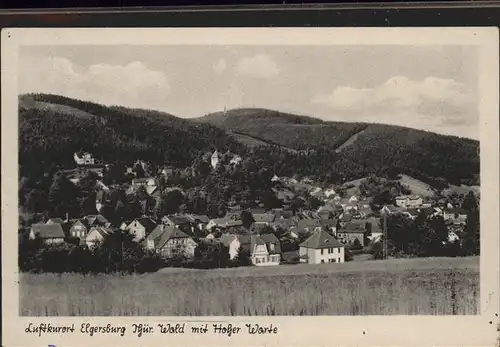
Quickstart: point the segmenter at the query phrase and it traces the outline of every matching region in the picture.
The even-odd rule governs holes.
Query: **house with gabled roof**
[[[345,262],[345,246],[334,237],[325,231],[321,230],[313,233],[309,238],[299,245],[299,254],[300,262],[311,264],[330,263],[341,263]]]
[[[100,226],[95,226],[97,227],[92,227],[87,234],[85,238],[85,242],[88,248],[91,249],[96,247],[103,242],[104,238],[109,235],[113,233],[112,229],[106,227]]]
[[[83,241],[85,239],[90,228],[91,228],[87,220],[88,219],[83,218],[72,221],[71,226],[70,224],[69,235],[72,237],[79,238]]]
[[[257,266],[266,266],[279,265],[281,261],[281,246],[279,241],[274,234],[264,234],[262,235],[238,235],[238,239],[242,248],[249,252],[252,263]]]
[[[265,213],[261,214],[253,214],[254,222],[258,224],[261,224],[268,225],[274,221],[275,219],[275,215],[271,213]]]
[[[146,237],[155,229],[157,225],[151,218],[147,217],[142,217],[133,220],[125,229],[134,236],[134,241],[138,242]]]
[[[207,215],[201,215],[189,214],[184,215],[190,220],[190,222],[198,228],[198,230],[202,231],[205,230],[207,224],[209,223],[210,219]]]
[[[417,208],[422,206],[423,202],[423,198],[419,195],[412,195],[408,196],[399,196],[395,198],[396,206],[406,208]]]
[[[161,224],[156,227],[146,238],[143,243],[147,249],[152,250],[164,257],[169,258],[173,256],[178,252],[187,257],[193,257],[197,244],[191,237],[175,226],[169,226]]]
[[[40,223],[35,223],[37,224],[32,224],[31,229],[29,234],[29,238],[33,240],[37,238],[41,239],[45,244],[59,244],[64,242],[65,234],[62,227],[59,223],[48,224]]]
[[[84,217],[90,227],[97,226],[103,226],[107,227],[111,224],[109,222],[103,215],[99,214],[97,215],[88,215]]]
[[[352,221],[347,223],[338,230],[336,232],[336,236],[338,240],[346,244],[351,244],[357,239],[363,247],[365,245],[365,241],[367,233],[366,222],[362,221]]]
[[[177,227],[186,233],[193,234],[194,230],[193,224],[188,216],[180,214],[173,214],[175,215],[170,215],[162,217],[162,222],[166,225],[176,226]]]

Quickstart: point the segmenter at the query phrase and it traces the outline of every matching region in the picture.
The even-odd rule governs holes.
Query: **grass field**
[[[109,275],[87,276],[72,274],[22,274],[20,278],[20,314],[27,316],[109,316],[161,315],[165,316],[206,315],[384,315],[392,314],[409,315],[420,315],[477,314],[479,302],[479,257],[462,258],[397,259],[382,261],[351,262],[343,264],[289,265],[261,268],[254,267],[233,269],[207,270],[191,270],[168,268],[153,274],[122,276]]]

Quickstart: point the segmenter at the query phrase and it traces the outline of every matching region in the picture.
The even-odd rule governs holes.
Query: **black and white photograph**
[[[498,104],[482,104],[483,55],[480,44],[431,42],[432,32],[424,31],[411,37],[427,37],[427,44],[368,42],[357,44],[342,39],[324,44],[293,40],[293,35],[282,42],[231,40],[149,43],[126,41],[108,44],[76,41],[20,44],[17,50],[14,113],[1,116],[16,119],[9,131],[17,135],[17,177],[8,180],[17,190],[17,231],[3,228],[12,243],[2,245],[18,252],[10,261],[17,268],[18,317],[121,316],[187,317],[318,316],[481,316],[483,271],[486,234],[498,232],[498,183],[495,179],[498,167],[484,177],[485,109],[498,116]],[[490,143],[486,151],[489,159],[499,156]],[[497,205],[483,206],[485,195]]]

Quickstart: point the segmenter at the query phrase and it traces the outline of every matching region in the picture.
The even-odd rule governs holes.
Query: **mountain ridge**
[[[291,176],[295,174],[314,176],[321,180],[350,180],[370,174],[383,174],[403,173],[434,184],[444,180],[457,185],[475,183],[479,178],[478,141],[396,126],[364,123],[328,122],[316,118],[263,109],[240,109],[217,113],[194,119],[180,118],[164,112],[104,105],[48,94],[30,94],[19,97],[20,135],[20,162],[35,161],[45,150],[49,150],[51,160],[61,160],[75,150],[88,149],[109,160],[130,160],[142,157],[147,160],[176,163],[184,167],[192,162],[202,151],[229,150],[243,154],[250,150],[263,157],[266,164],[278,174]]]

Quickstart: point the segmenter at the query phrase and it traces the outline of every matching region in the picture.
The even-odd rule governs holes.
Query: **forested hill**
[[[54,95],[30,94],[19,97],[19,161],[22,169],[33,170],[40,166],[55,165],[65,166],[74,164],[73,153],[82,150],[91,152],[97,159],[112,162],[120,161],[129,163],[139,159],[161,163],[168,163],[182,167],[190,165],[200,152],[227,149],[236,152],[243,146],[219,128],[208,124],[196,124],[168,114],[154,111],[116,107],[108,107],[93,103]]]
[[[139,159],[160,164],[170,164],[179,168],[190,166],[201,154],[215,149],[240,154],[263,168],[268,168],[279,176],[292,176],[296,174],[334,183],[344,182],[374,174],[386,176],[404,173],[433,185],[445,187],[447,182],[455,184],[478,184],[479,174],[478,141],[435,134],[402,127],[356,123],[342,123],[324,122],[318,119],[293,115],[262,109],[247,109],[233,110],[193,120],[182,119],[169,114],[156,111],[107,106],[53,95],[22,95],[19,100],[19,156],[21,173],[46,171],[50,166],[74,166],[73,153],[80,150],[90,151],[99,161],[132,163]]]
[[[324,159],[334,161],[332,169],[338,172],[351,172],[353,177],[364,171],[373,173],[383,171],[406,173],[430,183],[436,183],[435,178],[454,183],[477,184],[479,177],[479,141],[451,136],[447,136],[403,127],[377,124],[336,122],[327,122],[314,118],[294,115],[272,110],[247,108],[215,113],[196,119],[197,122],[213,124],[227,131],[236,132],[298,150],[309,149],[329,152]]]

